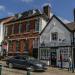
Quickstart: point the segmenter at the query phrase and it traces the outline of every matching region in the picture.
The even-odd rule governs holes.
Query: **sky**
[[[55,15],[60,17],[64,19],[66,19],[70,21],[73,21],[73,17],[74,17],[73,11],[75,7],[75,0],[0,0],[0,19],[5,17],[13,15],[17,13],[19,13],[32,9],[40,9],[42,12],[42,9],[45,4],[49,4],[51,7],[52,11]]]

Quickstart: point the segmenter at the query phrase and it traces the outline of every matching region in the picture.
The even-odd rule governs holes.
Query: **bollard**
[[[0,75],[1,75],[2,71],[2,64],[0,64]]]
[[[27,75],[31,75],[31,71],[30,73],[31,69],[30,67],[28,68],[27,69]]]

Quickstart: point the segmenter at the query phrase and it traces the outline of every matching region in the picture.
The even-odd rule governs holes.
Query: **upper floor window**
[[[58,33],[56,32],[52,33],[51,34],[51,39],[55,41],[59,40],[58,39]]]
[[[11,35],[12,33],[12,25],[8,25],[10,26],[7,26],[7,30],[5,31],[7,31],[7,35]]]
[[[21,31],[22,33],[26,31],[26,22],[24,22],[26,21],[22,22],[21,27]]]
[[[28,20],[26,23],[26,32],[29,32],[30,30],[30,24]]]
[[[39,20],[37,20],[39,19],[35,20],[35,31],[39,31]]]
[[[21,31],[22,24],[20,22],[19,27],[19,34]]]
[[[4,29],[4,35],[7,36],[7,28],[9,27],[5,26]]]
[[[14,26],[14,34],[20,33],[19,32],[19,27],[18,23],[15,23]]]

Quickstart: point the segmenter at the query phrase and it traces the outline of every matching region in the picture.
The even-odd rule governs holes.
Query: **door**
[[[74,68],[75,66],[75,48],[73,48],[73,54],[74,64]]]
[[[51,64],[52,66],[56,66],[56,52],[51,52]]]
[[[38,48],[33,48],[33,57],[38,58]]]

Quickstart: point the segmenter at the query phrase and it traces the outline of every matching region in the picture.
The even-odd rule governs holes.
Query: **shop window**
[[[50,56],[50,52],[49,48],[41,48],[40,51],[40,59],[45,60],[49,60]]]
[[[38,39],[37,38],[33,40],[33,48],[38,48]]]
[[[29,42],[30,41],[26,40],[24,42],[24,50],[27,51],[29,50]]]
[[[16,51],[19,51],[20,47],[20,42],[18,41],[16,41]]]

